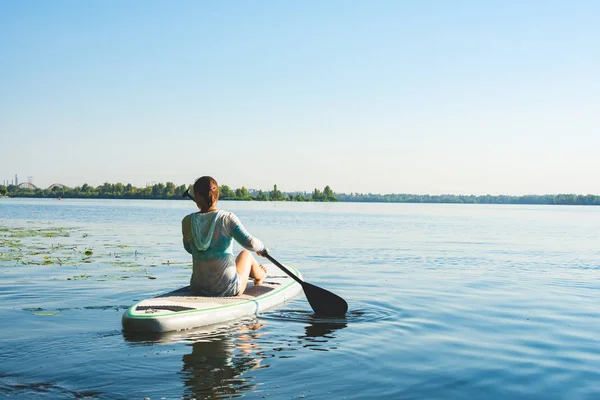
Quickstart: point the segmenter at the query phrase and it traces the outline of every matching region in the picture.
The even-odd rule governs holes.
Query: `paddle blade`
[[[348,304],[344,299],[335,294],[324,289],[303,281],[302,285],[305,295],[314,312],[319,315],[330,317],[340,317],[345,315],[348,309]]]

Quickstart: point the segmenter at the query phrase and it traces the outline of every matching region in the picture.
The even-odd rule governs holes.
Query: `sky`
[[[206,174],[233,188],[271,189],[275,183],[281,191],[308,191],[328,185],[337,193],[510,194],[600,193],[600,1],[507,0],[339,1],[225,1],[1,0],[0,5],[0,181],[31,178],[39,188],[56,183],[74,186],[122,182],[142,187],[151,182],[189,184]]]

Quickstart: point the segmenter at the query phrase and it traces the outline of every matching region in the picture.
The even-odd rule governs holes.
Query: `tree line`
[[[226,185],[220,185],[220,200],[261,201],[278,201],[363,202],[406,203],[438,203],[461,204],[519,204],[542,205],[600,205],[600,196],[591,194],[585,195],[567,194],[529,195],[516,196],[502,195],[459,195],[445,194],[441,195],[399,194],[388,194],[336,193],[328,186],[321,190],[315,188],[313,192],[282,192],[275,184],[272,190],[250,190],[244,187],[234,189]],[[54,198],[60,197],[65,198],[136,199],[182,199],[184,191],[189,187],[168,182],[165,184],[159,183],[140,188],[129,184],[115,183],[105,183],[96,187],[86,184],[72,188],[68,187],[54,187],[50,189],[32,189],[13,185],[5,186],[0,184],[0,196],[19,197]]]
[[[188,187],[187,185],[176,185],[170,181],[165,184],[159,183],[140,188],[129,184],[115,183],[105,183],[96,187],[85,184],[71,188],[56,186],[46,189],[37,188],[35,189],[13,185],[5,186],[0,184],[0,196],[42,198],[87,198],[110,199],[184,199],[183,195]],[[322,191],[315,188],[312,193],[301,192],[287,193],[280,191],[276,184],[271,191],[255,190],[249,190],[243,186],[235,190],[226,185],[221,185],[219,200],[265,201],[315,201],[324,202],[337,201],[336,196],[330,186],[326,186]]]
[[[503,195],[458,195],[446,194],[440,195],[398,194],[361,194],[357,193],[345,194],[338,193],[336,196],[339,202],[376,202],[399,203],[437,203],[460,204],[519,204],[542,205],[600,205],[600,196],[590,194],[586,195],[568,194],[526,195],[517,196]]]

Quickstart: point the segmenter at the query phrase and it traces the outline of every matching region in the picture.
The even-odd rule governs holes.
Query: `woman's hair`
[[[215,179],[209,176],[202,176],[196,180],[193,187],[195,193],[202,195],[206,202],[209,208],[213,205],[216,204],[219,197],[219,187]]]

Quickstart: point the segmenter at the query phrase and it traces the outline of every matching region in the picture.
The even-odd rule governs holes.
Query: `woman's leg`
[[[248,279],[253,277],[255,285],[261,285],[267,274],[265,267],[259,264],[258,263],[251,252],[247,250],[243,250],[236,259],[236,269],[241,280],[240,285],[240,291],[237,295],[242,295],[247,286]]]

